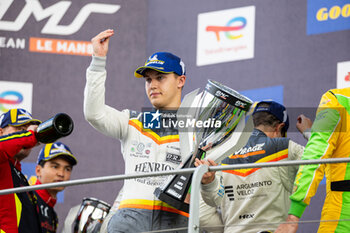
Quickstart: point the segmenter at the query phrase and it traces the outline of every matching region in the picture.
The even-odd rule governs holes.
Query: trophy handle
[[[180,174],[173,177],[170,182],[167,183],[167,185],[161,188],[156,188],[154,195],[159,199],[165,202],[179,210],[189,213],[189,204],[184,202],[190,189],[193,173],[188,173],[186,174]],[[191,156],[189,156],[181,168],[188,168],[195,167],[194,162],[195,158],[204,159],[206,152],[200,149],[198,149],[196,153]]]

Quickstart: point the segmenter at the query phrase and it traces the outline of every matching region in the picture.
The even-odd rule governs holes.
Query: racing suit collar
[[[57,201],[57,199],[53,198],[46,189],[42,189],[44,190],[36,190],[37,193],[45,202],[47,204],[51,207],[53,208],[55,205]],[[35,184],[36,185],[42,184],[41,183],[37,178],[37,180]]]
[[[254,128],[253,133],[252,131],[252,135],[257,136],[266,136],[267,138],[267,135],[262,131],[258,129]]]

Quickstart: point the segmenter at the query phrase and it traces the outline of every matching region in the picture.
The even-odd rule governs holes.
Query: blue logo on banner
[[[159,129],[161,126],[160,120],[161,112],[160,114],[158,110],[155,112],[144,112],[143,115],[143,128],[146,129]]]
[[[350,29],[350,5],[349,0],[308,0],[307,7],[307,35],[313,34],[317,34],[335,31],[345,30]]]
[[[281,86],[274,86],[262,88],[252,89],[240,91],[239,92],[244,95],[251,99],[251,100],[259,102],[260,101],[270,99],[282,104],[283,104],[283,86],[279,85]]]

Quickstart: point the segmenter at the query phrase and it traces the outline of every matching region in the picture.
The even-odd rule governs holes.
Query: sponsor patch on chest
[[[144,143],[136,141],[132,141],[130,149],[130,156],[134,157],[143,158],[149,158],[151,151],[151,143]]]
[[[169,162],[177,164],[179,164],[183,161],[182,160],[181,156],[173,153],[169,153],[169,151],[166,155],[166,161]]]

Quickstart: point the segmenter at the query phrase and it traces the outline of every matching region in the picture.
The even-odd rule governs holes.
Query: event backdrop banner
[[[329,32],[342,30],[346,30],[350,29],[350,5],[349,1],[345,0],[334,0],[330,1],[318,0],[307,0],[307,34],[316,34]]]
[[[350,61],[343,61],[345,62],[341,62],[337,63],[337,88],[341,88],[350,87]]]
[[[60,1],[46,7],[38,0],[25,1],[5,0],[1,0],[0,11],[0,31],[17,32],[21,31],[27,23],[31,16],[33,16],[36,22],[42,21],[44,19],[48,19],[42,27],[40,31],[42,35],[49,36],[59,36],[63,35],[68,36],[79,32],[82,27],[93,13],[106,14],[114,14],[120,9],[120,5],[114,4],[92,3],[87,2],[81,6],[76,15],[68,25],[60,25],[60,23],[72,5],[72,1]],[[28,38],[1,37],[1,43],[0,47],[4,48],[21,49],[29,48],[30,53],[31,52],[54,53],[76,55],[83,55],[90,56],[92,52],[91,44],[87,41],[69,40],[43,37],[39,38],[31,36]],[[21,4],[23,7],[13,20],[6,20],[6,16],[15,10],[13,8],[20,9]]]
[[[6,112],[11,108],[23,108],[29,111],[30,113],[32,110],[32,95],[33,85],[32,83],[20,82],[0,81],[0,114]]]
[[[255,6],[244,7],[224,10],[211,12],[202,13],[198,15],[197,44],[197,65],[199,66],[218,63],[227,62],[252,58],[254,57],[254,43],[255,21]]]
[[[150,105],[145,93],[144,80],[133,77],[134,70],[143,64],[150,55],[157,51],[168,51],[180,56],[186,65],[186,82],[183,92],[187,93],[197,88],[203,90],[208,79],[213,79],[258,101],[264,99],[273,99],[294,110],[290,120],[290,131],[287,135],[302,145],[307,144],[295,127],[296,117],[306,109],[315,110],[323,93],[332,88],[347,86],[350,72],[349,65],[350,57],[349,0],[263,0],[219,0],[144,0],[0,0],[0,105],[4,110],[26,103],[32,103],[22,107],[30,109],[34,117],[45,120],[60,112],[66,113],[75,121],[73,134],[59,140],[71,148],[78,161],[72,172],[72,179],[124,174],[124,164],[119,142],[96,131],[84,118],[83,105],[86,67],[91,63],[91,39],[100,32],[110,28],[116,31],[111,39],[107,58],[106,104],[119,110],[128,109],[139,111]],[[60,198],[61,202],[55,206],[60,220],[59,231],[70,208],[80,204],[84,197],[93,197],[112,204],[120,189],[124,185],[122,181],[67,187]],[[326,186],[321,185],[316,196],[306,210],[302,220],[319,220]],[[34,148],[29,156],[23,161],[28,177],[34,181],[33,171],[41,145]],[[299,232],[316,232],[318,224],[300,224]]]

